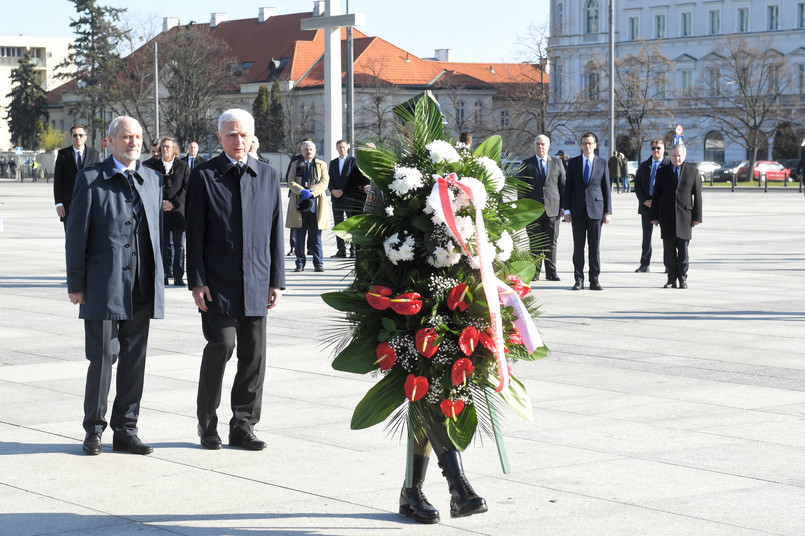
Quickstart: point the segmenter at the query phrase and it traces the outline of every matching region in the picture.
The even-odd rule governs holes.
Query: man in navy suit
[[[181,159],[187,162],[190,172],[198,165],[206,161],[204,157],[198,154],[199,148],[199,144],[195,141],[191,141],[187,146],[187,154]]]
[[[342,139],[337,142],[336,148],[339,156],[330,161],[328,173],[330,178],[329,189],[331,194],[333,214],[333,221],[335,225],[360,212],[361,208],[356,206],[357,201],[354,193],[348,190],[350,173],[357,164],[356,158],[348,155],[349,143]],[[347,258],[345,241],[341,237],[336,237],[337,251],[333,258]],[[350,243],[350,257],[354,257],[354,245]]]
[[[681,289],[687,289],[687,274],[689,262],[688,246],[692,235],[692,228],[700,224],[702,220],[702,188],[697,168],[685,164],[686,150],[685,145],[675,145],[671,151],[670,164],[659,170],[653,193],[651,208],[651,223],[660,227],[664,253],[664,263],[667,270],[667,282],[663,288],[677,288],[677,280]]]
[[[660,139],[654,139],[650,141],[651,149],[651,156],[639,166],[635,178],[634,190],[638,200],[638,212],[641,216],[642,232],[642,242],[640,264],[635,273],[648,273],[652,254],[652,242],[653,225],[651,221],[651,215],[652,197],[657,177],[660,169],[670,164],[670,160],[664,156],[664,141]]]
[[[600,268],[600,242],[602,223],[609,223],[612,211],[610,185],[607,161],[595,155],[597,144],[597,137],[591,132],[587,132],[581,138],[582,155],[571,159],[568,166],[568,175],[564,193],[565,221],[572,223],[574,247],[573,259],[575,283],[572,290],[583,290],[584,250],[586,240],[588,249],[590,290],[602,290],[599,280]]]
[[[527,227],[531,250],[534,255],[544,256],[546,279],[550,281],[561,281],[556,272],[557,252],[560,219],[562,214],[562,197],[565,187],[566,178],[564,166],[560,160],[549,155],[550,139],[542,133],[535,138],[535,156],[523,160],[524,170],[521,176],[532,188],[524,196],[538,201],[544,205],[545,211],[535,222]],[[535,279],[539,278],[539,268],[535,274]]]
[[[194,300],[201,313],[202,329],[207,343],[202,354],[197,401],[198,430],[202,446],[215,451],[223,446],[217,429],[223,377],[226,365],[237,343],[238,364],[231,395],[232,418],[229,425],[229,444],[249,450],[263,450],[267,445],[254,435],[254,426],[260,420],[266,360],[266,312],[277,305],[285,286],[282,215],[279,173],[270,165],[260,162],[248,154],[254,133],[254,119],[246,110],[232,109],[224,112],[218,120],[218,137],[224,152],[196,167],[191,174],[187,194],[187,277]]]
[[[137,426],[143,385],[150,318],[163,318],[164,302],[163,272],[160,244],[162,232],[162,178],[157,172],[139,165],[143,131],[135,118],[117,117],[110,123],[108,135],[112,155],[104,161],[78,172],[66,229],[66,257],[68,296],[73,304],[80,304],[79,317],[85,320],[85,354],[89,361],[84,402],[84,428],[86,432],[83,449],[87,455],[101,454],[101,435],[107,425],[105,418],[113,364],[117,361],[116,394],[109,423],[114,433],[113,450],[148,455],[153,449],[139,440]]]
[[[98,151],[85,145],[86,139],[86,128],[82,125],[74,125],[70,130],[72,145],[58,151],[54,171],[54,198],[56,211],[66,230],[67,216],[72,198],[76,175],[80,170],[98,162],[99,158]]]

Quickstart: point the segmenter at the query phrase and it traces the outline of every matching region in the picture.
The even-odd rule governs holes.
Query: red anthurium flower
[[[378,310],[385,310],[390,306],[388,296],[392,295],[392,290],[383,286],[372,286],[366,294],[367,302],[374,308]]]
[[[472,326],[467,326],[462,332],[459,337],[459,347],[465,355],[470,356],[478,345],[479,344],[480,334],[476,328]]]
[[[459,399],[454,402],[449,399],[441,401],[440,406],[443,412],[446,416],[455,420],[457,419],[457,415],[461,413],[465,406],[464,401]]]
[[[412,403],[424,397],[429,387],[428,379],[423,376],[414,376],[413,374],[409,374],[404,385],[404,389],[406,396]]]
[[[454,386],[459,386],[465,383],[467,379],[474,371],[474,367],[471,361],[466,358],[460,358],[453,364],[451,372],[451,378]]]
[[[415,336],[416,347],[419,352],[420,353],[427,358],[431,358],[435,354],[438,349],[438,345],[435,342],[438,336],[434,328],[423,328],[418,330]]]
[[[420,312],[422,306],[421,295],[415,292],[398,295],[398,296],[389,300],[390,307],[397,313],[403,315],[414,315]]]
[[[486,331],[479,334],[480,343],[490,351],[493,353],[496,353],[496,342],[494,336],[489,333],[489,330]]]
[[[379,365],[380,370],[385,371],[390,369],[396,361],[397,357],[395,350],[390,346],[388,342],[383,342],[378,345],[376,352],[377,360],[375,363]]]
[[[512,344],[523,345],[524,343],[523,339],[519,333],[515,328],[514,330],[508,333],[508,342]]]
[[[524,298],[529,292],[531,288],[528,284],[523,283],[519,277],[513,275],[509,275],[508,279],[512,286],[512,288],[515,292],[520,298]]]
[[[463,283],[455,286],[450,292],[447,298],[447,305],[450,310],[454,310],[457,308],[462,312],[466,311],[469,305],[465,300],[468,293],[468,286]]]

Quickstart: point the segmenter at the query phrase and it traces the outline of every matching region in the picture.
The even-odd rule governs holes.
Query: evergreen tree
[[[270,93],[270,103],[268,113],[268,134],[266,138],[266,146],[269,151],[276,152],[281,151],[284,146],[284,118],[281,91],[279,84],[276,80],[272,85]]]
[[[47,100],[45,92],[41,86],[41,77],[27,55],[18,62],[18,68],[12,70],[11,76],[12,90],[7,96],[10,100],[7,110],[6,118],[8,121],[12,142],[28,150],[34,150],[40,147],[40,135],[45,131],[45,125],[48,119]]]
[[[253,103],[252,108],[252,112],[255,122],[255,134],[260,141],[261,146],[266,150],[274,150],[269,148],[270,128],[270,122],[269,111],[270,109],[269,88],[263,83],[258,90],[258,94]]]

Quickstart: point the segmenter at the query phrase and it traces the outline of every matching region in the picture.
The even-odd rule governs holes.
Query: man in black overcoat
[[[76,175],[80,170],[99,162],[99,155],[98,151],[86,145],[86,128],[82,125],[74,125],[70,131],[72,145],[58,151],[54,169],[54,199],[57,214],[65,227],[74,188]]]
[[[642,237],[640,265],[634,272],[643,273],[648,272],[652,254],[652,243],[653,225],[651,221],[651,215],[652,197],[656,180],[657,174],[661,168],[670,165],[670,160],[664,156],[664,141],[660,139],[653,139],[650,144],[651,156],[645,161],[641,163],[636,173],[634,190],[638,200],[638,212],[641,216]]]

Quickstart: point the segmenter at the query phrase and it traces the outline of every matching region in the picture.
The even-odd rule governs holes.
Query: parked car
[[[761,182],[770,181],[786,181],[790,180],[790,174],[788,169],[778,162],[774,161],[758,161],[755,166],[753,176],[753,180],[757,180]],[[738,180],[747,180],[748,172],[748,162],[745,166],[741,166],[737,172]]]
[[[634,181],[638,167],[639,167],[639,163],[636,161],[629,160],[628,162],[627,160],[627,171],[630,181]]]
[[[712,177],[715,170],[721,168],[720,164],[710,161],[704,161],[698,162],[692,161],[694,162],[687,162],[691,165],[694,165],[699,171],[699,176],[702,181],[710,181],[711,177]]]
[[[790,180],[799,182],[800,178],[796,172],[798,164],[800,160],[796,158],[790,159],[781,160],[780,163],[789,170],[790,174]]]
[[[748,161],[734,161],[725,163],[719,168],[713,171],[713,181],[719,181],[732,182],[737,173],[737,172],[740,167],[748,165]]]

